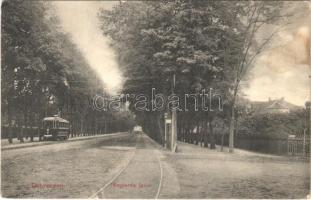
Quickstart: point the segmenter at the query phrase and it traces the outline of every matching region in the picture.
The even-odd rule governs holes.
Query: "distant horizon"
[[[301,105],[303,104],[297,104],[296,102],[292,102],[286,99],[285,97],[270,97],[270,99],[271,101],[280,100],[283,98],[284,98],[284,102],[285,101],[288,103],[290,103],[296,106],[303,107],[305,107],[305,104]],[[252,102],[267,102],[269,101],[269,97],[266,99],[252,99],[248,97],[246,97],[244,98]],[[309,101],[311,101],[307,99],[305,102],[305,103]]]

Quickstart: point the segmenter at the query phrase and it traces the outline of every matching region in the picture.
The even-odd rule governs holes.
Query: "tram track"
[[[137,146],[138,142],[136,142],[135,149],[130,158],[123,168],[120,169],[118,173],[109,180],[106,184],[93,194],[89,197],[89,199],[93,199],[97,197],[97,199],[100,195],[101,198],[104,198],[104,190],[116,180],[126,169],[129,165],[133,159],[135,155],[137,150]]]
[[[158,189],[156,194],[155,199],[158,199],[162,188],[163,176],[163,169],[161,161],[158,155],[157,154],[157,158],[160,170],[160,179]]]
[[[113,184],[113,182],[117,180],[120,176],[124,174],[124,173],[129,167],[132,163],[134,166],[134,162],[139,162],[141,161],[137,160],[134,159],[137,154],[138,151],[143,149],[150,145],[154,147],[153,141],[152,142],[150,138],[146,138],[145,136],[139,135],[136,142],[135,147],[135,149],[130,157],[128,161],[110,180],[106,182],[106,184],[94,193],[88,198],[92,199],[97,198],[102,198],[102,199],[106,198],[105,195],[105,191],[109,186]],[[152,151],[155,157],[156,163],[157,161],[159,171],[158,176],[159,176],[158,180],[159,180],[158,186],[156,190],[155,196],[152,198],[157,199],[158,199],[160,195],[162,187],[163,179],[163,168],[159,154],[158,150],[153,149]],[[150,140],[147,142],[146,144],[146,140]]]

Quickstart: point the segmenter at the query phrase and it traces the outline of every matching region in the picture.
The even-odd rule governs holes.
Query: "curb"
[[[125,132],[117,132],[119,133],[114,133],[102,135],[96,136],[87,137],[83,137],[71,138],[66,141],[59,142],[55,141],[44,142],[44,141],[39,142],[39,141],[28,144],[18,144],[14,146],[11,146],[7,145],[7,147],[1,147],[1,151],[13,150],[16,149],[27,148],[39,146],[42,146],[54,144],[61,144],[66,143],[79,141],[88,140],[99,138],[104,138],[110,136],[117,136],[125,134],[127,135],[129,133]]]

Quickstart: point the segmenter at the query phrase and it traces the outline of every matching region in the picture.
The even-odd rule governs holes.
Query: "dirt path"
[[[129,134],[111,138],[97,138],[92,140],[88,140],[31,147],[20,149],[9,150],[2,152],[1,173],[1,192],[3,197],[18,198],[87,198],[99,188],[105,182],[109,181],[128,161],[133,152],[136,143],[133,136]]]
[[[71,142],[7,150],[2,152],[1,172],[2,180],[2,196],[14,198],[125,198],[153,199],[158,198],[273,198],[305,198],[310,190],[310,163],[289,159],[285,157],[254,153],[238,150],[233,154],[216,150],[211,150],[190,144],[179,143],[178,153],[173,153],[163,148],[145,135],[133,135],[127,134],[108,138],[100,138]],[[54,185],[54,188],[48,188],[47,185]]]
[[[310,191],[310,165],[308,162],[294,161],[285,157],[262,154],[238,150],[233,154],[202,148],[191,144],[179,143],[179,153],[175,154],[169,153],[165,153],[166,158],[164,161],[170,164],[177,175],[180,187],[180,192],[175,196],[169,196],[169,198],[259,198],[277,198],[281,199],[294,198],[305,198]]]

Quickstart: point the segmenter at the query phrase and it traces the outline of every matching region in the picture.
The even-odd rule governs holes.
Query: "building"
[[[250,111],[258,114],[271,113],[289,113],[292,111],[297,110],[302,108],[300,107],[285,101],[285,99],[283,98],[272,100],[270,97],[268,101],[256,101],[250,102],[250,106],[249,107]]]

